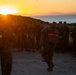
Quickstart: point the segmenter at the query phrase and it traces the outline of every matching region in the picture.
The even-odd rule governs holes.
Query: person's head
[[[67,23],[65,20],[63,24],[66,25]]]
[[[62,25],[62,21],[59,21],[59,25]]]
[[[55,22],[52,23],[53,26],[57,26],[57,23]]]
[[[57,24],[55,21],[51,24]]]

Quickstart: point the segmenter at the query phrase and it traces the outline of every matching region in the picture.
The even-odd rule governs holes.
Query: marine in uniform
[[[54,66],[52,58],[53,56],[53,52],[56,46],[56,45],[59,41],[60,37],[58,36],[59,32],[56,28],[56,27],[52,25],[53,26],[45,27],[41,30],[41,32],[40,45],[42,50],[41,55],[44,60],[47,64],[48,66],[47,70],[50,71],[52,71]]]
[[[73,48],[74,56],[72,57],[76,57],[76,24],[74,24],[74,27],[72,31],[71,36],[73,39]]]
[[[9,27],[4,24],[1,24],[0,27],[0,49],[1,63],[1,69],[2,75],[10,75],[11,74],[12,66],[12,48],[13,44],[12,46],[14,40],[14,42],[18,39],[15,38],[16,36]]]

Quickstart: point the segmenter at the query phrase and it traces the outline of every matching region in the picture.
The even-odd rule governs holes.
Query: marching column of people
[[[39,51],[40,53],[40,48],[39,44],[41,33],[41,29],[42,31],[43,27],[46,27],[46,25],[47,24],[47,26],[48,26],[52,25],[50,26],[57,26],[55,27],[59,30],[60,34],[59,35],[63,37],[61,38],[59,43],[57,44],[56,49],[57,47],[56,51],[62,53],[64,53],[68,51],[69,41],[69,32],[70,34],[69,30],[68,25],[65,21],[63,24],[60,20],[59,23],[54,22],[52,23],[48,23],[44,24],[46,23],[38,23],[38,24],[34,26],[35,25],[30,26],[26,25],[29,26],[24,28],[24,27],[21,28],[20,33],[17,34],[21,34],[17,37],[19,38],[19,42],[18,40],[19,43],[16,44],[21,45],[18,47],[22,47],[18,49],[22,49],[18,51],[26,50],[31,52],[33,51],[36,52],[34,51]],[[24,36],[20,36],[22,34]],[[24,46],[25,49],[23,49]],[[24,38],[21,38],[22,37]],[[22,41],[24,42],[21,42]]]
[[[68,25],[65,21],[63,24],[60,20],[59,23],[53,22],[52,24],[48,24],[47,22],[47,26],[43,25],[40,25],[42,24],[36,26],[36,27],[31,26],[25,27],[23,30],[23,26],[19,31],[17,30],[19,33],[15,34],[11,29],[9,26],[9,28],[5,26],[7,25],[5,24],[0,25],[0,41],[3,41],[1,42],[3,43],[0,42],[0,47],[1,45],[0,50],[1,48],[0,52],[1,58],[1,63],[2,75],[9,75],[11,74],[12,66],[12,51],[11,51],[13,44],[11,44],[17,42],[15,43],[20,45],[19,46],[21,49],[22,52],[24,47],[26,51],[35,51],[39,50],[37,51],[41,52],[41,55],[44,60],[47,64],[48,68],[47,69],[48,71],[52,71],[54,66],[53,59],[52,60],[53,56],[53,53],[54,51],[63,53],[67,52],[69,48],[68,49],[69,43],[69,35],[70,31],[68,27]],[[76,24],[74,28],[72,31],[71,36],[73,39],[73,44],[74,56],[76,56]],[[17,50],[20,51],[20,49]],[[27,29],[29,30],[24,30]],[[40,48],[41,46],[41,50]]]
[[[47,26],[56,26],[57,29],[59,30],[60,34],[59,35],[63,37],[60,39],[60,42],[57,44],[56,48],[58,48],[56,49],[57,52],[65,53],[66,51],[68,51],[68,45],[69,45],[69,29],[68,26],[66,22],[63,23],[60,20],[59,23],[53,22],[52,24],[49,23],[50,24],[46,23],[46,24],[44,23],[44,25],[40,23],[37,25],[36,26],[33,25],[33,26],[28,26],[28,28],[26,27],[24,28],[24,27],[21,28],[22,30],[20,30],[20,33],[17,34],[21,34],[18,36],[19,40],[18,42],[19,42],[18,45],[21,45],[21,46],[18,47],[21,47],[20,49],[21,49],[20,51],[24,50],[22,47],[24,47],[25,48],[25,50],[32,52],[31,51],[34,51],[35,52],[35,51],[39,51],[40,52],[39,40],[40,41],[41,31],[43,29],[43,27],[46,27],[46,24],[47,24]],[[22,34],[23,36],[20,36]],[[23,33],[22,31],[24,31]],[[22,39],[21,37],[23,37]],[[22,43],[21,41],[23,41]],[[26,29],[28,29],[26,30]],[[20,41],[20,40],[22,40]],[[24,41],[26,41],[24,42]],[[32,43],[34,43],[32,44]],[[19,42],[20,41],[20,42]],[[20,42],[21,42],[21,43]],[[21,45],[22,44],[22,45]],[[23,46],[22,46],[23,45]]]

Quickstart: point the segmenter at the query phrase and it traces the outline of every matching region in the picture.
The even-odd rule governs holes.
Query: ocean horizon
[[[39,19],[43,21],[51,23],[55,21],[56,22],[58,23],[60,21],[64,22],[65,21],[68,23],[76,23],[76,14],[74,15],[59,15],[47,16],[33,16],[33,18]]]

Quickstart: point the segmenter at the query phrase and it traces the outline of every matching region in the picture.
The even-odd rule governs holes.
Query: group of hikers
[[[52,61],[53,53],[54,51],[64,53],[68,51],[69,47],[69,32],[70,34],[69,30],[70,31],[67,23],[66,22],[62,23],[62,21],[59,21],[59,23],[54,22],[50,24],[43,25],[39,25],[41,24],[35,26],[34,29],[27,27],[26,26],[26,30],[22,29],[17,29],[17,32],[13,31],[11,28],[6,25],[6,23],[0,24],[0,42],[1,40],[0,44],[2,44],[2,46],[0,45],[1,46],[0,49],[1,61],[1,65],[2,75],[9,75],[11,74],[12,66],[12,49],[13,47],[17,47],[18,49],[18,51],[20,51],[24,50],[24,47],[26,51],[38,51],[40,52],[42,57],[47,64],[48,68],[46,69],[49,71],[53,71],[53,69],[54,65]],[[73,30],[71,32],[71,37],[73,38],[74,44],[74,51],[76,48],[76,25]]]
[[[48,66],[47,70],[49,71],[52,71],[54,66],[52,59],[54,51],[54,50],[62,52],[62,53],[66,51],[68,47],[69,39],[68,35],[69,37],[69,29],[65,21],[63,24],[60,20],[59,25],[59,27],[56,22],[55,23],[54,21],[52,26],[45,27],[41,30],[41,34],[40,43],[42,49],[42,53],[41,54],[45,62],[46,62]]]
[[[62,49],[66,47],[67,48],[66,46],[68,45],[69,41],[69,29],[66,23],[67,22],[63,22],[66,24],[62,24],[62,22],[58,22],[60,23],[58,24],[55,22],[54,22],[50,24],[47,23],[45,24],[44,25],[39,23],[40,24],[35,26],[31,27],[33,26],[27,27],[27,31],[22,31],[24,30],[20,31],[22,30],[18,30],[18,32],[16,32],[16,33],[18,37],[18,42],[14,43],[14,47],[17,47],[18,49],[18,51],[23,51],[24,50],[32,52],[39,51],[40,51],[40,43],[41,31],[44,27],[47,28],[45,27],[52,26],[50,27],[54,26],[54,28],[55,28],[59,31],[61,32],[59,33],[63,38],[62,37],[63,41],[60,42],[64,42],[60,44],[61,46],[61,44],[64,45],[63,43],[67,44],[65,46],[65,47],[63,46],[61,47]],[[67,41],[64,41],[65,40]],[[32,45],[32,43],[33,43],[33,44]],[[58,51],[58,50],[57,49],[57,51]],[[61,51],[61,50],[60,49],[60,51]],[[63,49],[63,51],[64,51],[64,50]]]

